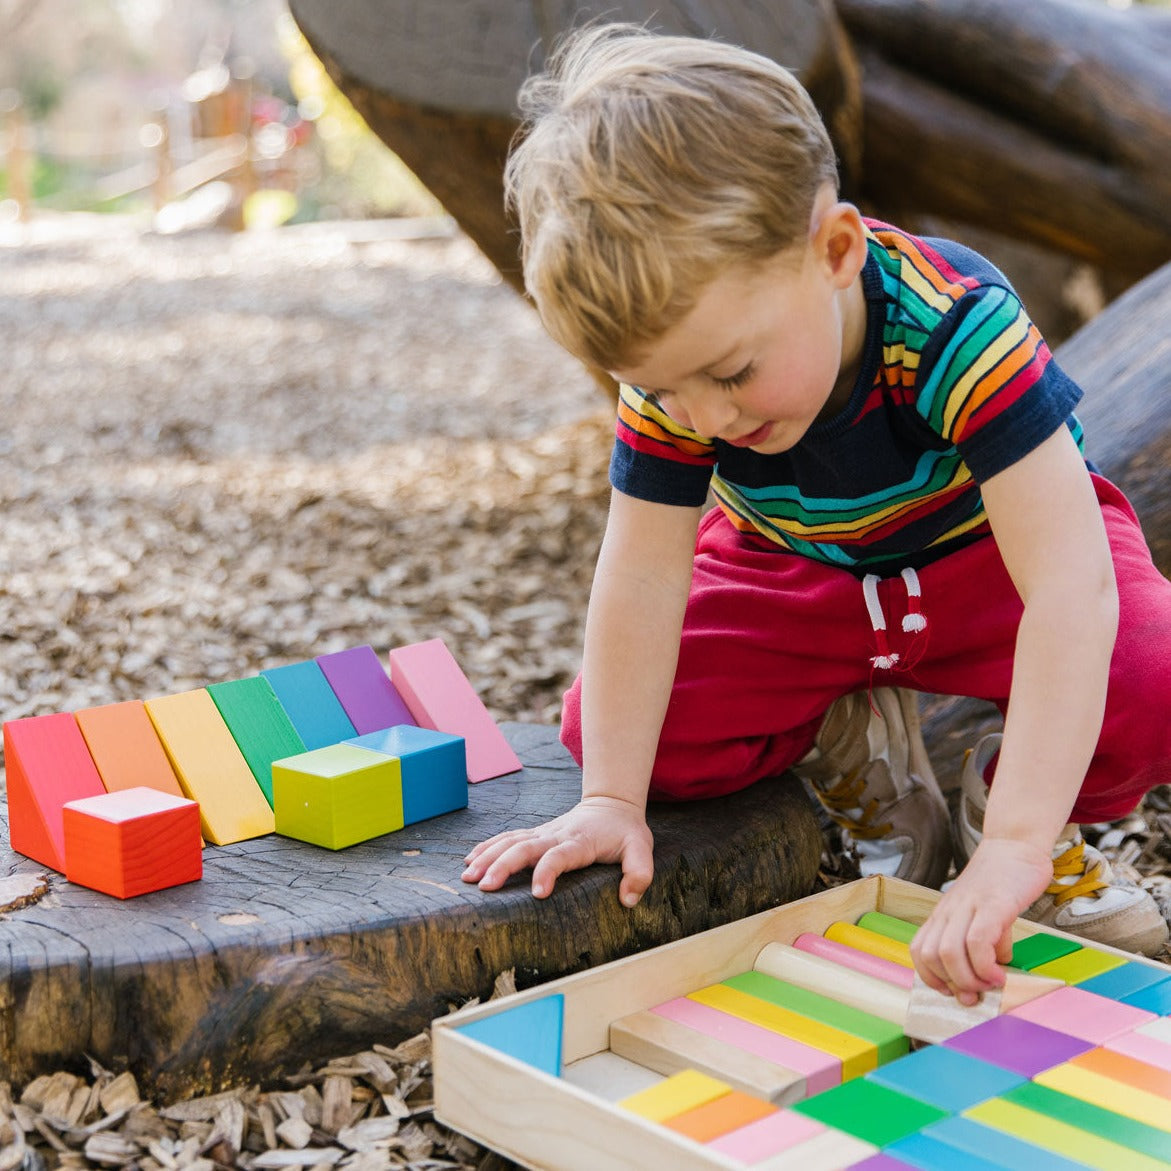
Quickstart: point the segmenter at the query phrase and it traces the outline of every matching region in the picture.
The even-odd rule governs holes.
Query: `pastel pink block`
[[[781,1110],[720,1137],[706,1145],[717,1151],[750,1164],[760,1162],[771,1156],[794,1147],[816,1136],[827,1129],[823,1124],[802,1114]]]
[[[652,1008],[652,1012],[734,1047],[748,1052],[801,1074],[807,1079],[807,1091],[810,1096],[841,1083],[841,1062],[834,1056],[683,996]]]
[[[442,640],[433,639],[390,650],[389,657],[391,680],[419,726],[462,737],[465,741],[469,782],[474,783],[520,770],[523,766]]]
[[[813,933],[804,933],[794,940],[793,947],[830,960],[843,966],[908,989],[914,986],[914,970],[888,960]]]
[[[1171,1072],[1171,1045],[1154,1037],[1145,1034],[1140,1031],[1132,1031],[1114,1037],[1105,1043],[1104,1047],[1161,1069]]]
[[[1155,1019],[1155,1014],[1086,991],[1075,986],[1065,986],[1018,1007],[1009,1014],[1089,1042],[1101,1046],[1110,1039]]]

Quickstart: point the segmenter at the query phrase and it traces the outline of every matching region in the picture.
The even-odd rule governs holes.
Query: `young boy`
[[[913,690],[991,699],[1006,713],[1004,735],[980,744],[966,765],[957,839],[966,865],[916,938],[912,953],[926,983],[970,1003],[1003,980],[1011,922],[1023,912],[1106,942],[1154,953],[1168,932],[1149,894],[1115,880],[1102,856],[1084,845],[1077,825],[1121,817],[1171,772],[1171,587],[1154,568],[1133,512],[1119,490],[1087,469],[1074,408],[1081,392],[1059,369],[1004,277],[972,251],[868,221],[838,197],[834,152],[810,99],[787,71],[760,56],[722,44],[610,25],[575,34],[522,93],[528,131],[510,156],[506,180],[522,229],[526,283],[553,338],[621,382],[611,508],[590,600],[581,677],[565,698],[562,738],[583,766],[582,802],[548,825],[498,835],[471,851],[464,879],[490,891],[530,866],[534,896],[547,897],[560,873],[596,862],[621,863],[620,899],[633,906],[652,880],[652,840],[644,815],[648,797],[683,799],[723,795],[794,766],[857,845],[864,868],[939,885],[952,861],[946,808],[922,746]],[[720,507],[702,511],[710,486]]]

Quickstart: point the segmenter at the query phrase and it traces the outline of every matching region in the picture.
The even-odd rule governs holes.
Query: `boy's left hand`
[[[1011,931],[1014,920],[1046,890],[1053,877],[1051,853],[1029,843],[986,836],[950,889],[943,894],[931,915],[915,935],[911,945],[912,958],[923,981],[937,991],[954,994],[961,1005],[977,1004],[981,993],[1004,985],[1004,973],[999,965],[1010,962],[1012,951]]]

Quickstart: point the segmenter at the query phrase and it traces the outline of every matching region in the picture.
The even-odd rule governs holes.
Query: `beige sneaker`
[[[870,693],[858,692],[844,696],[829,707],[810,753],[792,768],[807,783],[831,818],[843,829],[843,841],[858,854],[862,875],[885,874],[935,888],[947,877],[951,859],[947,806],[936,781],[921,736],[916,694],[903,689],[877,688]]]
[[[1146,955],[1156,955],[1168,940],[1168,926],[1152,896],[1137,885],[1114,874],[1107,859],[1097,849],[1085,843],[1079,831],[1072,833],[1053,847],[1054,879],[1043,895],[1023,914],[1028,919],[1099,943]],[[983,777],[987,766],[1000,747],[1000,733],[983,737],[967,755],[961,780],[960,799],[953,818],[954,849],[957,866],[964,866],[981,840],[988,792]]]

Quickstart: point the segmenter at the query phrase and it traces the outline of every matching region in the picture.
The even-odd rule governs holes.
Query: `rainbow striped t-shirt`
[[[709,489],[734,525],[755,542],[864,574],[924,565],[990,531],[978,484],[1015,463],[1065,424],[1082,447],[1081,427],[1072,411],[1082,392],[1060,369],[1005,277],[975,252],[953,242],[919,238],[867,219],[868,257],[861,276],[868,309],[862,368],[849,402],[838,415],[814,423],[793,449],[775,455],[761,454],[698,435],[674,422],[648,393],[622,386],[609,479],[618,491],[649,501],[686,506],[703,505]]]

